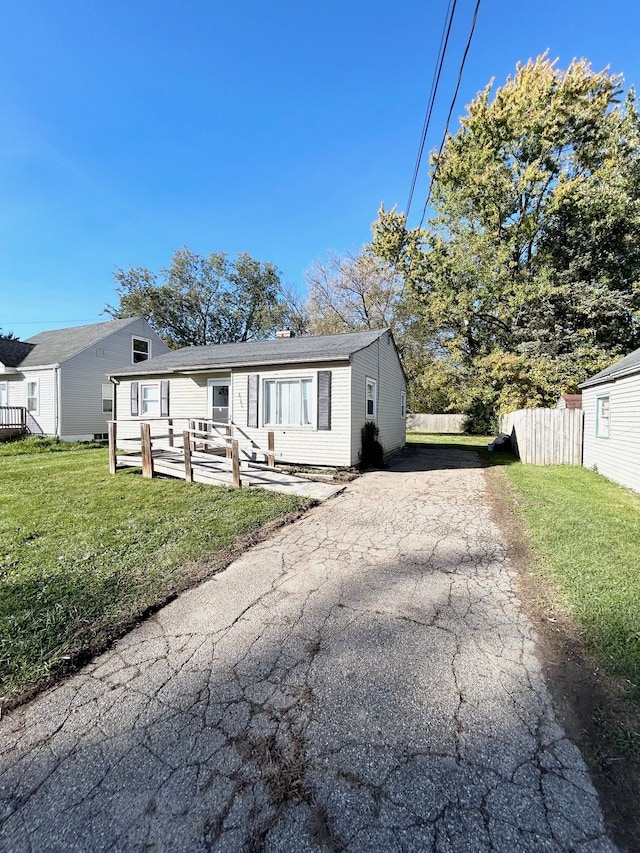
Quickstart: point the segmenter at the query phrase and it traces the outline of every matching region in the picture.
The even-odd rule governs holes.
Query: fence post
[[[116,421],[108,421],[108,428],[109,450],[109,474],[115,474],[117,466],[116,447],[116,436],[117,434],[116,430],[117,426]]]
[[[226,441],[225,455],[227,459],[231,458],[232,452],[231,446],[229,441]],[[232,434],[232,428],[230,424],[227,424],[225,428],[225,435],[230,438]]]
[[[141,447],[142,469],[142,476],[148,478],[153,478],[153,465],[152,448],[150,430],[150,424],[143,422],[141,425]]]
[[[174,440],[173,419],[169,417],[168,422],[168,442],[170,447],[174,447]]]
[[[193,476],[191,458],[190,435],[188,431],[184,431],[183,434],[184,462],[185,460],[185,481],[189,483],[193,482]]]
[[[237,488],[241,486],[240,475],[239,446],[238,440],[232,440],[232,470],[233,486]]]
[[[275,451],[274,432],[269,430],[268,435],[268,467],[275,467]]]

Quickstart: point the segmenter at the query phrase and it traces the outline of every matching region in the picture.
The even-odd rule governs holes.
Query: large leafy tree
[[[116,318],[143,316],[170,347],[245,341],[265,338],[284,325],[293,326],[298,333],[306,320],[298,311],[294,299],[283,290],[277,268],[271,262],[261,262],[242,252],[234,261],[224,253],[213,252],[207,257],[199,255],[184,247],[175,252],[169,267],[156,273],[142,267],[116,270],[118,306],[106,306],[107,313]]]
[[[466,377],[457,387],[458,400],[468,405],[474,396],[502,408],[548,404],[613,358],[640,345],[640,125],[633,90],[623,100],[620,76],[592,71],[586,60],[575,61],[563,72],[544,55],[517,67],[516,74],[492,95],[491,83],[473,100],[457,134],[449,137],[440,155],[432,155],[433,215],[424,229],[407,230],[402,214],[382,209],[374,229],[373,251],[397,269],[438,333],[442,369]]]

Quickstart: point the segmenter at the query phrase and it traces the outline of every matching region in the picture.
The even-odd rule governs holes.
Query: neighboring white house
[[[598,471],[609,479],[634,490],[640,492],[640,348],[579,385],[582,391],[582,406],[585,418],[584,425],[583,466],[590,468],[596,466]]]
[[[406,381],[392,335],[389,329],[312,337],[280,337],[268,341],[189,347],[167,353],[140,365],[111,372],[117,387],[116,401],[118,438],[139,437],[139,422],[160,417],[179,419],[185,429],[187,420],[209,420],[234,424],[234,434],[260,448],[267,448],[267,432],[274,432],[276,459],[285,462],[337,466],[356,465],[361,447],[361,429],[367,420],[376,421],[385,454],[404,446],[406,434]]]
[[[145,321],[139,318],[129,318],[88,325],[43,332],[23,342],[0,337],[0,407],[26,407],[28,431],[36,434],[57,436],[63,440],[87,440],[106,437],[107,423],[113,416],[113,385],[106,375],[115,370],[167,352],[168,348]]]

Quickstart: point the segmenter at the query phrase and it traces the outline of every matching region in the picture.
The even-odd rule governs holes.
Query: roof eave
[[[189,366],[175,366],[171,368],[142,370],[138,371],[128,371],[124,373],[114,372],[106,375],[118,378],[130,376],[147,375],[190,374],[224,370],[243,369],[253,367],[262,367],[274,365],[301,364],[320,362],[342,362],[349,361],[351,356],[342,354],[338,355],[333,355],[279,359],[257,360],[251,360],[240,362],[223,362]]]
[[[640,373],[640,363],[622,370],[613,372],[601,377],[590,379],[578,385],[579,388],[587,388],[613,381],[633,374]]]

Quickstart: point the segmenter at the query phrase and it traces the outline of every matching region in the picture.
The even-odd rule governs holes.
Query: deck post
[[[141,447],[142,469],[142,476],[148,478],[153,478],[153,465],[152,448],[150,430],[150,423],[141,422]]]
[[[174,447],[174,440],[173,419],[169,417],[168,422],[168,439],[169,447]]]
[[[232,452],[231,446],[229,441],[226,441],[225,450],[225,454],[227,459],[231,458]],[[225,428],[225,434],[228,438],[232,436],[232,428],[230,424],[227,424]]]
[[[188,431],[184,431],[183,434],[184,459],[185,463],[185,481],[189,483],[193,482],[193,475],[191,459],[190,435]]]
[[[108,421],[108,428],[109,450],[109,474],[115,474],[117,466],[116,447],[116,432],[117,426],[116,421]]]
[[[268,435],[268,467],[275,467],[275,449],[274,432],[269,430]]]
[[[232,440],[232,470],[233,486],[237,488],[241,486],[240,473],[239,447],[239,443],[237,439]]]

